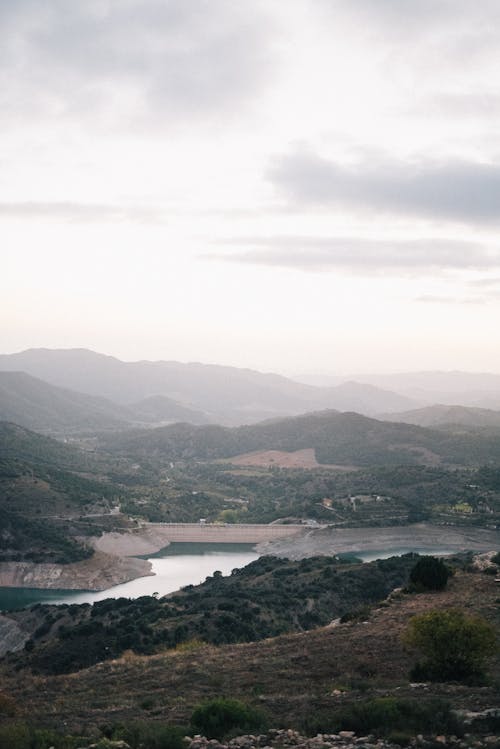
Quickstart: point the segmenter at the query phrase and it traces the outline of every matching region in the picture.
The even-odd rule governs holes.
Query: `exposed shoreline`
[[[169,528],[156,524],[146,524],[140,528],[125,532],[111,532],[86,540],[96,550],[92,558],[66,565],[11,562],[0,563],[0,587],[100,591],[146,576],[154,575],[150,561],[138,557],[156,553],[169,545]],[[437,526],[425,523],[405,526],[346,528],[325,527],[317,529],[295,529],[291,535],[255,543],[258,554],[285,557],[293,560],[318,555],[328,555],[350,552],[354,553],[388,551],[413,547],[424,553],[436,553],[436,549],[442,549],[451,553],[469,550],[477,552],[500,550],[500,531],[456,526]],[[217,535],[226,542],[234,536],[237,526],[218,527]],[[273,526],[284,530],[287,526]],[[240,526],[238,536],[244,530]]]
[[[142,577],[152,575],[152,565],[148,560],[116,556],[97,551],[91,558],[79,562],[67,564],[39,564],[28,562],[5,562],[0,564],[0,587],[55,589],[101,591],[122,583]]]
[[[377,552],[394,549],[412,547],[431,554],[439,547],[452,553],[467,551],[483,552],[500,549],[500,531],[480,528],[468,528],[460,526],[439,526],[425,523],[402,526],[343,528],[328,527],[309,531],[298,537],[287,539],[281,539],[258,545],[257,550],[262,554],[270,554],[295,560],[315,555],[327,555],[351,552]]]

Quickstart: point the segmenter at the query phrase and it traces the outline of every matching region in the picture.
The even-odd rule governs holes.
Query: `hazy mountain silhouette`
[[[500,429],[500,411],[462,406],[437,404],[431,406],[399,413],[387,414],[383,416],[385,420],[401,422],[427,427],[438,428],[460,426],[464,427],[479,428],[487,427]]]
[[[131,407],[121,405],[104,398],[90,395],[55,386],[22,372],[0,372],[0,420],[9,421],[33,430],[45,433],[64,434],[121,429],[151,423],[157,424],[181,420],[196,423],[203,423],[207,420],[202,414],[183,407],[170,399],[163,398],[159,401],[155,399],[140,402]]]
[[[0,370],[21,370],[57,386],[109,399],[123,405],[135,404],[139,401],[161,395],[178,401],[188,408],[208,414],[211,421],[229,424],[250,423],[271,417],[297,414],[320,409],[354,410],[369,414],[406,410],[419,404],[414,400],[370,386],[347,382],[339,387],[322,388],[301,384],[280,375],[262,373],[248,369],[196,363],[184,363],[169,361],[143,361],[127,363],[115,358],[83,349],[52,350],[48,349],[31,349],[18,354],[0,355]]]

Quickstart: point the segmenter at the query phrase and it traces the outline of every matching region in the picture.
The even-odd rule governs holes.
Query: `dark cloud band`
[[[388,160],[372,160],[352,166],[344,166],[309,152],[296,152],[276,160],[269,171],[268,176],[280,192],[298,208],[322,207],[382,212],[388,214],[471,223],[489,223],[496,224],[500,222],[500,165],[462,161],[406,163]]]

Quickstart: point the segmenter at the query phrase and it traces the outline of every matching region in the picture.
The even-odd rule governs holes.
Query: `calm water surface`
[[[136,579],[100,592],[28,589],[24,588],[0,588],[0,610],[19,608],[36,602],[49,603],[90,603],[112,597],[128,597],[132,598],[157,593],[161,596],[174,591],[188,584],[197,584],[202,582],[217,569],[224,575],[230,574],[233,569],[243,567],[259,557],[251,544],[214,544],[192,543],[173,543],[150,558],[154,575]]]
[[[48,603],[91,603],[111,597],[115,598],[122,597],[134,598],[155,593],[161,596],[178,590],[185,585],[201,583],[216,570],[227,576],[235,568],[241,568],[260,556],[250,544],[173,543],[166,548],[147,558],[151,561],[154,575],[137,579],[99,592],[64,590],[47,590],[20,588],[0,588],[0,611],[24,607],[37,602]],[[455,550],[443,548],[393,547],[385,550],[355,551],[344,556],[354,556],[366,562],[410,552],[439,555],[451,554]]]

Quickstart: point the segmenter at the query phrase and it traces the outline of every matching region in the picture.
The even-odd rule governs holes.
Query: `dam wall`
[[[305,525],[235,524],[220,524],[198,523],[194,524],[184,523],[151,523],[148,527],[169,542],[199,542],[222,543],[257,543],[294,536],[304,531]]]
[[[98,537],[86,538],[86,542],[91,544],[95,550],[120,556],[142,556],[158,552],[173,542],[240,543],[255,544],[287,538],[303,533],[307,526],[301,525],[243,524],[176,523],[145,523],[133,530],[107,532]]]

